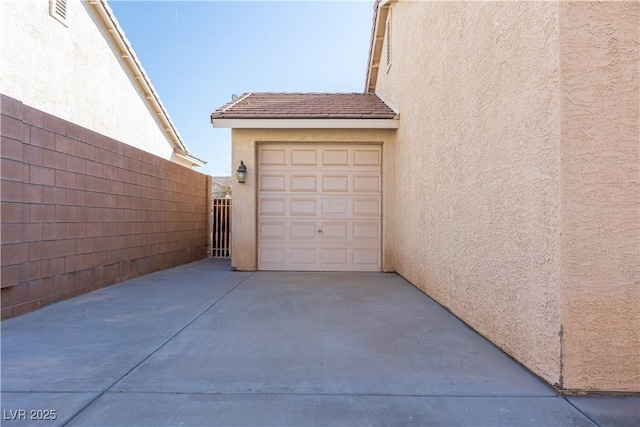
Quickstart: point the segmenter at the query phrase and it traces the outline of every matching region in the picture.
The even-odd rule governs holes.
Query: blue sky
[[[374,1],[123,1],[111,0],[109,4],[184,140],[193,154],[209,162],[198,171],[215,176],[230,174],[236,167],[231,165],[231,133],[229,129],[213,129],[210,123],[210,113],[230,100],[232,95],[247,92],[362,92],[364,88]]]

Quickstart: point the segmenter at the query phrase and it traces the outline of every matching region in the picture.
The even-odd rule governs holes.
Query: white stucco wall
[[[0,70],[0,92],[21,101],[25,104],[159,156],[166,159],[172,159],[173,148],[135,84],[128,76],[124,63],[117,55],[117,50],[110,43],[108,34],[102,35],[98,20],[89,4],[75,0],[67,0],[67,27],[49,15],[49,0],[2,0],[0,4],[0,52],[2,59]]]

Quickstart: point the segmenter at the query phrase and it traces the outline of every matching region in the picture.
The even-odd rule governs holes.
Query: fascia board
[[[181,158],[187,161],[196,167],[200,167],[204,166],[207,162],[204,161],[197,158],[191,157],[193,156],[188,156],[182,155],[175,153],[176,156]]]
[[[207,162],[194,156],[189,153],[182,150],[176,148],[175,150],[174,148],[174,155],[183,159],[189,162],[194,166],[200,166],[198,167],[204,166]]]
[[[227,119],[212,119],[211,122],[214,128],[222,128],[255,129],[259,128],[272,129],[326,129],[330,128],[337,129],[397,129],[399,126],[399,119],[233,119],[229,118]]]
[[[374,14],[374,22],[372,28],[372,33],[370,43],[370,49],[369,60],[365,80],[365,92],[375,93],[377,75],[382,49],[382,47],[378,48],[378,45],[376,41],[378,37],[384,37],[384,24],[386,21],[389,9],[392,3],[396,3],[396,0],[383,0],[378,4]]]
[[[151,111],[153,111],[163,126],[162,130],[166,133],[175,149],[181,150],[186,152],[188,156],[192,156],[167,111],[130,43],[126,37],[113,12],[105,0],[89,0],[89,4],[93,7],[106,31],[111,37],[120,51],[120,56],[128,66],[130,75],[137,84],[144,94],[144,99],[149,103]],[[194,164],[198,164],[202,161],[194,156]]]

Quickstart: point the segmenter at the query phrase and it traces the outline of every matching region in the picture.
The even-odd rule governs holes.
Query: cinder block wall
[[[1,251],[1,318],[5,319],[31,311],[50,303],[82,294],[121,281],[206,257],[210,177],[158,157],[30,107],[15,99],[2,95],[1,101]]]

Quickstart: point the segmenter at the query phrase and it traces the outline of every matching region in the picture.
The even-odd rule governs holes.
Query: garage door
[[[258,146],[258,269],[264,270],[321,271],[381,271],[381,211],[382,205],[381,156],[381,145],[340,145],[315,144],[267,144]]]

